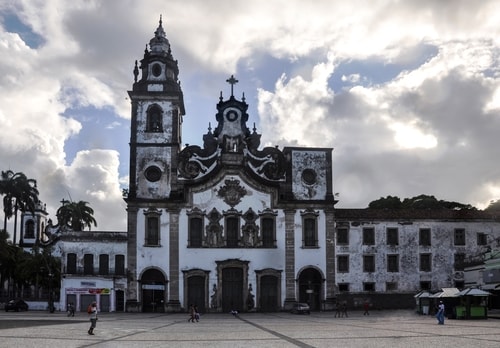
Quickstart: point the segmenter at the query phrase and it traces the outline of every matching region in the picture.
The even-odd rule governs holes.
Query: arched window
[[[93,275],[94,273],[94,255],[92,254],[84,254],[84,274],[87,275]]]
[[[34,221],[30,219],[31,220],[26,221],[25,228],[25,233],[24,238],[27,239],[31,239],[35,238],[35,225]]]
[[[260,213],[260,226],[262,242],[262,247],[267,248],[276,248],[276,225],[275,218],[277,214],[270,209],[267,209]]]
[[[318,234],[317,227],[318,229],[317,222],[318,216],[319,214],[309,209],[301,213],[302,218],[303,240],[303,247],[308,248],[314,247],[318,247]]]
[[[163,130],[163,126],[162,121],[163,111],[159,105],[155,104],[149,107],[147,111],[147,127],[146,131],[149,132],[162,132]]]
[[[148,216],[146,220],[147,221],[146,240],[146,245],[151,246],[155,246],[159,245],[159,218],[156,216]]]
[[[118,275],[125,275],[125,259],[124,255],[115,255],[115,274]]]
[[[189,246],[192,247],[201,247],[202,245],[202,230],[203,222],[201,218],[199,217],[191,217],[189,220]]]
[[[109,255],[107,254],[100,254],[99,257],[99,274],[102,275],[108,275],[109,273]]]
[[[160,218],[161,212],[153,208],[148,210],[144,212],[145,216],[145,224],[146,222],[145,231],[145,246],[160,246]]]
[[[69,253],[67,254],[66,269],[66,273],[71,274],[76,274],[77,272],[77,255],[74,253]]]
[[[240,236],[239,229],[239,218],[236,216],[228,216],[225,221],[226,237],[226,246],[229,247],[238,247],[239,243],[239,234]]]
[[[188,211],[187,214],[189,219],[188,222],[188,247],[199,248],[203,246],[204,217],[205,213],[198,208],[194,208],[192,211]]]

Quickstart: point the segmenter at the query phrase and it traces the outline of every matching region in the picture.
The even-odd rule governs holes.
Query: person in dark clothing
[[[347,304],[345,301],[342,305],[342,317],[348,317],[347,310]]]
[[[369,305],[368,301],[365,301],[364,304],[364,314],[362,315],[369,315]]]
[[[93,302],[92,302],[88,311],[89,316],[91,324],[90,329],[89,327],[88,334],[90,335],[94,335],[93,331],[94,331],[98,319],[97,316],[97,305],[95,301]]]

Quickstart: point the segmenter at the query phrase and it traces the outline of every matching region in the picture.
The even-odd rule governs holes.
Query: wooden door
[[[188,278],[188,294],[187,309],[192,304],[197,306],[199,313],[205,313],[206,310],[205,305],[205,297],[206,299],[205,290],[205,278],[201,276],[193,276]]]
[[[266,276],[262,276],[260,280],[261,284],[260,291],[260,310],[264,312],[276,312],[278,309],[278,279],[274,276],[268,275]]]
[[[240,268],[225,268],[222,272],[222,308],[224,312],[229,312],[232,310],[236,310],[240,312],[243,310],[243,270]]]

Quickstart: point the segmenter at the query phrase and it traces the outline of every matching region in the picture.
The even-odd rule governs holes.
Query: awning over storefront
[[[456,295],[461,296],[487,296],[492,295],[488,292],[484,291],[480,289],[474,288],[469,288],[461,291]]]
[[[486,284],[481,286],[481,289],[484,290],[500,290],[500,283],[493,283],[491,284]]]
[[[456,294],[460,291],[456,288],[441,288],[442,291],[434,294],[429,297],[433,298],[452,297],[457,297],[458,295]]]
[[[427,291],[422,291],[420,292],[415,295],[414,294],[414,298],[427,298],[431,296],[431,295],[432,294]]]

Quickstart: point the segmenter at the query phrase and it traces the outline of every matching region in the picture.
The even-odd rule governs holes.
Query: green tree
[[[20,172],[16,173],[10,170],[6,171],[2,171],[0,183],[0,194],[4,195],[3,199],[4,219],[4,230],[7,230],[7,220],[14,216],[15,220],[14,225],[13,243],[16,244],[17,234],[17,219],[18,211],[24,212],[28,211],[35,212],[36,205],[39,201],[38,197],[39,193],[36,184],[36,180],[27,178],[25,174]]]
[[[381,197],[380,199],[370,202],[368,207],[372,209],[385,209],[383,208],[392,209],[399,209],[402,207],[402,203],[399,197],[395,196],[390,196],[390,195],[385,198]]]
[[[494,201],[492,200],[489,205],[485,210],[485,211],[492,212],[496,212],[500,211],[500,199],[496,201]]]
[[[7,231],[1,229],[0,234],[0,284],[7,284],[10,289],[10,280],[14,273],[16,258],[15,259],[16,252],[16,248],[9,239],[10,237]],[[0,296],[4,295],[1,292]],[[3,293],[3,287],[1,287],[2,291]],[[8,296],[11,294],[7,294],[7,298]]]
[[[422,194],[411,198],[406,198],[402,201],[397,197],[389,196],[373,201],[369,203],[369,208],[374,209],[439,209],[462,210],[478,210],[469,204],[464,204],[456,202],[440,200],[431,195],[426,195]]]
[[[68,226],[74,231],[82,231],[86,226],[91,230],[92,225],[97,226],[97,223],[94,217],[93,218],[94,211],[89,205],[88,207],[88,202],[83,201],[75,202],[68,201],[62,200],[62,206],[57,210],[56,214],[59,226]]]

